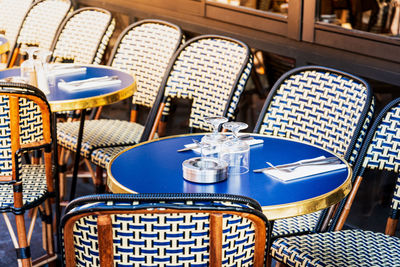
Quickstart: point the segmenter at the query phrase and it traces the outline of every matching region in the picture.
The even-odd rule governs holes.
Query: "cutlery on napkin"
[[[74,81],[68,82],[62,81],[58,83],[58,88],[68,91],[77,91],[91,89],[95,89],[102,88],[110,86],[119,85],[121,84],[121,80],[119,80],[117,76],[104,76],[102,77],[90,78],[90,79]]]
[[[261,169],[253,170],[253,172],[261,172],[267,175],[282,181],[288,181],[309,176],[328,172],[345,168],[347,166],[336,157],[331,157],[327,158],[323,156],[315,158],[303,160],[287,164],[269,167]]]

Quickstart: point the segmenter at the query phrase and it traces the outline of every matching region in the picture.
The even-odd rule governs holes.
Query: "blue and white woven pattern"
[[[91,157],[91,162],[103,168],[104,169],[106,169],[112,158],[120,152],[129,147],[130,146],[116,146],[114,147],[110,147],[97,149],[92,152]]]
[[[125,195],[102,195],[83,198],[81,202],[73,203],[74,207],[67,207],[65,216],[62,223],[62,228],[65,232],[66,223],[73,233],[73,243],[77,266],[99,266],[99,259],[97,223],[97,215],[106,213],[111,219],[113,239],[114,266],[209,266],[210,213],[222,214],[222,266],[253,266],[255,247],[255,241],[259,245],[266,241],[260,237],[256,239],[256,221],[267,223],[260,207],[250,203],[243,203],[238,199],[213,200],[211,196],[201,196],[199,200],[192,199],[192,194],[164,194],[166,198],[160,194],[139,194],[137,198],[126,196],[130,199],[120,200]],[[264,232],[267,226],[260,226],[259,230]],[[64,232],[63,236],[65,241],[70,235]],[[256,211],[256,218],[249,215]],[[71,228],[68,223],[72,223]]]
[[[395,105],[389,109],[384,117],[383,116],[380,123],[377,127],[366,152],[362,166],[373,169],[392,171],[399,173],[400,171],[400,137],[400,105]],[[391,209],[399,209],[400,205],[400,182],[398,178],[392,201]]]
[[[58,28],[62,21],[66,16],[68,12],[71,8],[71,4],[70,0],[43,0],[36,3],[28,12],[23,23],[16,42],[22,45],[36,45],[41,48],[49,50],[56,34]]]
[[[271,102],[264,117],[262,125],[259,132],[264,134],[276,136],[282,136],[307,142],[321,146],[330,150],[343,157],[348,150],[358,124],[360,120],[367,101],[368,91],[363,83],[335,73],[326,71],[306,70],[292,75],[282,82]]]
[[[53,50],[53,56],[56,62],[61,61],[64,59],[73,59],[74,63],[87,64],[100,64],[105,50],[115,27],[115,21],[111,18],[111,14],[108,12],[103,12],[98,9],[85,9],[81,10],[78,10],[69,17],[67,22],[59,35]]]
[[[303,215],[284,219],[276,220],[273,225],[272,238],[276,238],[281,236],[285,236],[292,235],[300,233],[307,233],[315,230],[320,218],[322,211],[312,213]]]
[[[166,106],[163,111],[163,115],[168,116],[170,108],[169,100],[176,97],[193,100],[189,123],[189,127],[205,130],[210,130],[210,127],[202,119],[207,116],[225,116],[230,119],[234,118],[235,113],[241,94],[250,75],[252,64],[252,57],[249,58],[249,52],[248,48],[237,42],[215,37],[198,39],[183,48],[180,52],[171,70],[165,86],[164,102],[166,102]],[[229,103],[229,97],[233,93],[231,101]],[[223,113],[228,106],[227,114]],[[234,84],[238,81],[238,85]]]
[[[114,264],[119,267],[129,263],[129,266],[182,266],[207,266],[209,259],[209,213],[200,213],[153,214],[111,215],[113,227],[114,251]],[[223,266],[251,266],[253,258],[254,230],[251,221],[242,217],[231,215],[224,215],[223,222]],[[93,216],[86,216],[75,223],[74,230],[75,252],[77,260],[77,266],[99,266],[97,234],[97,218]]]
[[[127,32],[121,40],[112,62],[111,66],[124,70],[129,71],[134,75],[137,81],[137,90],[133,96],[132,100],[134,104],[142,105],[151,108],[154,102],[169,62],[172,56],[181,42],[181,32],[179,28],[152,20],[133,27]]]
[[[344,230],[342,231],[297,236],[278,239],[272,244],[271,255],[276,259],[290,266],[297,266],[295,267],[306,266],[310,267],[317,266],[377,266],[400,266],[400,239],[396,237],[392,237],[379,233],[374,233],[369,231],[355,230]]]
[[[5,35],[11,46],[15,43],[19,30],[23,22],[25,15],[29,9],[33,1],[31,0],[0,0],[0,30],[5,31]]]
[[[363,126],[361,130],[360,129],[359,137],[356,142],[353,149],[349,159],[348,158],[348,163],[353,166],[357,158],[360,151],[365,138],[366,138],[367,133],[370,125],[373,120],[374,113],[375,109],[375,100],[373,96],[372,98],[370,108],[365,118]]]
[[[91,154],[95,148],[107,146],[124,145],[122,146],[132,145],[138,143],[142,135],[144,128],[141,124],[125,121],[100,119],[102,120],[87,120],[84,127],[81,151],[81,155],[87,158],[90,158]],[[73,122],[59,123],[57,125],[57,139],[59,145],[75,152],[77,147],[77,135],[80,123],[78,120]]]
[[[22,165],[21,170],[21,175],[23,187],[23,205],[28,206],[41,201],[47,194],[46,176],[45,169],[45,165]],[[11,184],[0,184],[0,212],[4,212],[9,210],[13,208],[14,204],[13,188]]]
[[[42,140],[43,136],[42,117],[38,105],[32,101],[25,98],[20,98],[20,136],[21,144],[25,144]],[[10,128],[9,100],[8,96],[0,96],[0,140],[1,144],[0,151],[0,164],[1,171],[0,175],[5,176],[12,176],[12,164]],[[21,162],[20,157],[18,162]]]

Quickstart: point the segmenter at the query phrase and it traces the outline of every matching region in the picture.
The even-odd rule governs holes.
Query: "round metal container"
[[[228,164],[215,158],[207,158],[197,157],[186,160],[182,163],[183,171],[183,175],[184,179],[196,183],[206,183],[204,184],[220,182],[227,179]]]

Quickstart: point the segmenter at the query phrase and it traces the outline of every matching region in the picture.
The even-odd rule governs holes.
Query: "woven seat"
[[[72,8],[70,0],[41,0],[34,3],[29,10],[24,19],[20,29],[18,32],[14,49],[14,54],[18,54],[20,49],[23,49],[28,46],[36,46],[42,49],[50,50],[50,48],[55,37],[59,26],[68,13]],[[8,57],[8,66],[12,68],[16,55]]]
[[[400,266],[400,239],[392,236],[395,232],[399,216],[399,185],[400,181],[398,177],[386,226],[385,234],[361,230],[346,230],[281,238],[273,242],[270,254],[276,259],[290,266]],[[400,98],[388,104],[377,117],[367,136],[354,169],[357,179],[355,184],[359,185],[366,168],[371,169],[394,172],[398,175],[400,170],[400,142],[399,138],[400,134]],[[348,213],[340,216],[339,221],[345,221]],[[352,199],[348,197],[346,206],[350,207]],[[352,195],[356,193],[358,186],[354,186]]]
[[[113,146],[124,146],[133,145],[140,141],[144,128],[145,127],[137,123],[127,121],[115,120],[109,120],[101,119],[99,120],[89,120],[85,122],[85,125],[81,150],[81,155],[90,159],[92,152],[97,148]],[[77,138],[76,133],[78,132],[80,123],[78,120],[73,122],[59,123],[57,127],[58,142],[61,146],[73,151],[76,152],[77,142]]]
[[[23,165],[21,170],[22,174],[21,177],[23,185],[23,203],[24,207],[31,207],[35,206],[39,203],[43,202],[44,198],[48,195],[46,180],[45,169],[45,165]],[[13,193],[11,184],[0,184],[0,212],[11,211],[14,204]]]
[[[285,74],[276,82],[269,95],[262,110],[254,132],[267,135],[285,137],[317,145],[327,149],[345,159],[352,165],[357,156],[373,114],[373,103],[372,94],[367,83],[355,76],[333,69],[315,66],[307,66],[294,69]],[[326,212],[320,212],[313,214],[308,214],[303,216],[284,219],[275,223],[273,230],[273,237],[316,231],[321,227],[322,220],[325,218]]]
[[[77,9],[65,19],[60,26],[50,49],[53,53],[53,61],[57,62],[70,61],[79,64],[100,64],[107,46],[115,27],[115,21],[109,11],[103,9],[91,7]]]
[[[399,266],[400,262],[400,239],[379,233],[359,230],[342,230],[344,231],[322,233],[283,238],[279,239],[273,243],[271,250],[271,255],[277,260],[281,261],[290,266],[314,266],[318,267],[327,266]]]
[[[49,106],[43,93],[36,88],[24,84],[0,83],[0,164],[0,213],[3,213],[8,229],[15,245],[18,259],[23,266],[31,266],[30,239],[27,235],[25,227],[24,212],[32,208],[34,216],[31,223],[31,227],[34,225],[38,208],[43,202],[44,206],[40,208],[43,220],[43,242],[47,255],[43,260],[48,261],[56,259],[53,247],[51,204],[48,198],[54,191],[52,181],[52,143],[50,119],[51,115]],[[27,165],[22,163],[22,155],[38,150],[44,152],[44,164]],[[14,213],[16,222],[17,238],[6,213]]]
[[[132,103],[134,107],[141,106],[149,109],[153,107],[164,74],[171,58],[183,40],[181,29],[177,26],[161,20],[143,20],[127,27],[121,34],[115,46],[108,64],[113,67],[132,73],[137,81],[137,90],[132,98]],[[133,145],[141,140],[144,126],[136,122],[133,115],[130,122],[118,120],[106,120],[86,121],[83,132],[81,155],[90,159],[93,150],[103,147],[109,147]],[[73,151],[77,151],[78,129],[78,123],[74,122],[67,122],[58,124],[58,142],[61,146]],[[98,191],[103,190],[102,181],[102,170],[98,169],[97,177],[94,181]]]
[[[263,266],[265,253],[266,235],[268,223],[258,203],[248,198],[237,196],[218,194],[140,194],[122,195],[116,194],[91,196],[75,200],[67,207],[66,214],[62,220],[62,224],[65,257],[67,266],[120,266]]]
[[[202,120],[206,116],[225,116],[232,120],[235,116],[239,100],[250,74],[252,66],[252,58],[249,52],[249,48],[243,43],[234,39],[221,36],[205,35],[190,40],[182,46],[180,50],[176,53],[160,88],[164,88],[164,93],[160,92],[158,98],[162,101],[159,110],[153,109],[147,122],[153,128],[145,127],[142,137],[142,141],[155,137],[160,120],[155,119],[162,117],[155,113],[162,114],[166,118],[170,112],[170,106],[171,100],[179,98],[192,100],[192,106],[189,118],[189,131],[210,131],[209,126]],[[91,157],[93,162],[100,166],[105,167],[117,153],[127,148],[128,146],[114,148],[105,148],[94,150]]]

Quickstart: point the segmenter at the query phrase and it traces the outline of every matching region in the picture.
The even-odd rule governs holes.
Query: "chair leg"
[[[285,263],[279,262],[277,261],[275,265],[275,267],[286,267],[289,265],[283,264]]]
[[[65,195],[66,181],[66,159],[70,157],[69,156],[70,152],[65,150],[65,148],[61,148],[60,152],[59,161],[59,169],[60,167],[59,174],[59,184],[60,182],[59,189],[60,198],[61,200],[63,199]]]
[[[159,136],[162,137],[166,135],[166,132],[167,122],[162,120],[159,122],[158,129],[157,131]]]
[[[19,215],[15,215],[16,225],[17,230],[18,242],[19,248],[30,250],[30,248],[27,241],[26,230],[24,218],[24,217],[23,213]],[[32,264],[30,253],[24,258],[20,259],[21,263],[23,267],[30,267]]]
[[[105,183],[103,181],[103,168],[99,166],[97,166],[96,169],[96,174],[95,185],[96,193],[104,193],[105,191]]]

